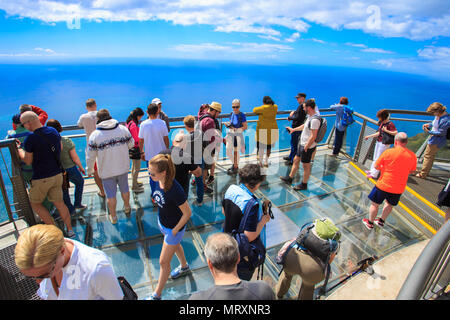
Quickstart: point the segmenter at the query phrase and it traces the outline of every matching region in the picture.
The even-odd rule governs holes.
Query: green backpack
[[[316,219],[314,222],[315,227],[314,229],[316,233],[321,239],[328,240],[334,240],[339,241],[341,236],[341,234],[339,230],[333,222],[328,218],[324,218],[322,219]]]

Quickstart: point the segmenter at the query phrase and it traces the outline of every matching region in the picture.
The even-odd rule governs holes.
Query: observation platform
[[[266,234],[267,256],[264,273],[264,280],[274,287],[277,281],[280,268],[275,262],[276,254],[284,242],[295,237],[302,225],[317,218],[330,217],[343,232],[340,251],[332,265],[332,274],[328,286],[331,287],[353,269],[360,260],[375,255],[381,258],[400,252],[409,247],[416,248],[402,260],[402,265],[413,265],[428,237],[426,231],[412,223],[406,210],[399,206],[395,208],[383,228],[376,227],[371,231],[367,230],[360,220],[367,216],[370,203],[367,197],[373,185],[358,171],[353,163],[346,156],[331,157],[329,149],[322,147],[318,151],[313,164],[308,190],[297,191],[280,180],[279,176],[288,174],[290,168],[282,158],[286,152],[272,153],[266,179],[258,192],[258,198],[272,200],[275,218],[267,224]],[[83,202],[89,207],[74,219],[72,223],[79,240],[91,246],[101,249],[110,257],[116,274],[125,276],[132,285],[141,299],[148,297],[156,286],[159,274],[159,258],[163,239],[157,224],[158,211],[151,202],[147,171],[141,171],[140,181],[144,183],[145,192],[131,195],[132,212],[128,216],[123,212],[120,195],[118,193],[118,224],[112,225],[108,220],[105,200],[97,195],[97,188],[92,179],[86,180]],[[162,299],[186,299],[194,292],[206,289],[213,285],[213,280],[207,266],[203,251],[206,240],[210,234],[221,231],[224,219],[221,209],[221,201],[229,185],[238,183],[238,177],[228,175],[225,170],[230,166],[230,162],[226,160],[217,163],[213,195],[205,197],[203,206],[191,205],[195,198],[195,188],[191,187],[189,197],[192,213],[182,244],[193,273],[185,277],[168,281],[163,292]],[[293,282],[285,299],[296,299],[301,280],[298,276]],[[240,167],[249,162],[256,161],[254,157],[241,158]],[[293,184],[300,183],[302,169],[301,168]],[[179,264],[175,256],[172,260],[172,269]],[[401,271],[408,274],[406,267]]]
[[[313,164],[308,190],[296,191],[292,187],[300,181],[303,169],[299,170],[291,187],[278,178],[289,173],[291,167],[282,159],[288,152],[288,135],[280,135],[280,151],[273,150],[267,170],[267,178],[257,193],[259,199],[272,201],[275,219],[268,223],[266,229],[267,258],[264,267],[264,281],[275,287],[281,267],[274,262],[278,251],[285,242],[296,237],[300,227],[315,219],[329,216],[342,232],[340,250],[332,264],[332,273],[327,288],[331,288],[352,272],[361,260],[376,255],[379,259],[373,264],[374,274],[361,273],[328,293],[323,299],[394,299],[401,285],[426,244],[444,222],[444,212],[434,205],[438,194],[450,176],[450,164],[436,161],[428,179],[420,179],[410,175],[407,189],[382,228],[375,226],[373,230],[368,231],[361,221],[368,214],[370,203],[368,196],[375,181],[366,179],[364,172],[369,166],[374,143],[364,141],[362,137],[375,132],[375,121],[355,112],[357,122],[347,129],[346,144],[338,157],[332,157],[330,148],[333,138],[333,127],[329,125],[327,142],[320,144]],[[158,226],[158,211],[150,199],[150,188],[146,169],[142,169],[139,180],[144,183],[144,193],[131,193],[130,203],[133,209],[129,215],[124,214],[121,196],[117,194],[117,209],[118,223],[114,225],[108,220],[106,200],[97,195],[98,190],[92,178],[86,178],[82,202],[87,205],[87,209],[72,218],[72,224],[78,240],[103,251],[110,257],[116,276],[124,276],[134,288],[140,299],[148,298],[156,286],[159,274],[159,259],[163,238]],[[203,251],[207,237],[211,234],[222,230],[224,218],[221,205],[224,193],[230,185],[239,183],[236,175],[230,176],[225,171],[232,165],[227,159],[217,162],[212,195],[205,194],[203,205],[199,207],[192,204],[195,199],[195,188],[191,186],[188,199],[192,212],[182,243],[192,273],[176,280],[169,279],[163,291],[162,299],[187,299],[192,293],[210,288],[213,284],[213,279],[207,266]],[[10,220],[8,224],[0,224],[0,250],[15,244],[18,235],[27,225],[23,219]],[[3,168],[0,172],[7,172],[12,185],[3,192],[5,203],[16,208],[15,212],[26,211],[25,201],[14,201],[16,190],[23,191],[23,198],[27,198],[25,187],[18,185],[20,176],[15,176]],[[295,277],[285,299],[296,299],[301,281],[300,277]],[[82,160],[85,146],[84,134],[74,134],[71,139],[79,138],[76,149]],[[253,153],[240,158],[240,167],[249,162],[257,162]],[[415,125],[419,128],[425,120],[393,119]],[[289,124],[286,118],[277,119],[279,128]],[[256,120],[249,120],[249,131],[255,128]],[[171,263],[172,268],[178,267],[178,259],[174,257]],[[17,269],[14,276],[18,282],[23,280]],[[246,135],[247,143],[253,139],[253,132]],[[183,129],[182,125],[173,125],[172,129]],[[323,115],[332,118],[335,113]],[[11,165],[6,158],[6,168]],[[171,129],[172,138],[176,131]],[[13,196],[5,196],[9,191]],[[4,144],[11,149],[11,144]],[[278,114],[289,114],[285,111]]]

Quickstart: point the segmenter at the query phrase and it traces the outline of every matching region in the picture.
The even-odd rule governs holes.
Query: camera
[[[263,207],[263,213],[265,214],[269,214],[270,218],[273,219],[274,219],[274,216],[271,207],[272,209],[272,204],[270,200],[266,200],[265,202],[264,200]]]

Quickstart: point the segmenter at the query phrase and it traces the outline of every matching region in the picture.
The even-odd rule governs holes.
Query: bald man
[[[32,165],[33,172],[29,194],[31,206],[34,212],[47,224],[54,224],[53,220],[49,212],[42,204],[46,197],[54,204],[65,224],[67,228],[67,236],[71,238],[76,238],[75,234],[72,229],[70,215],[68,209],[64,203],[63,198],[62,185],[63,179],[61,166],[59,162],[60,154],[62,147],[61,138],[58,132],[52,127],[46,127],[42,125],[37,114],[31,111],[25,111],[20,117],[21,124],[32,133],[23,142],[24,150],[18,148],[18,152],[20,159],[28,165]]]
[[[373,229],[374,223],[383,228],[385,222],[393,207],[397,205],[401,196],[405,189],[409,175],[416,170],[417,159],[415,154],[406,147],[408,140],[406,133],[400,132],[395,135],[394,148],[385,150],[377,160],[374,167],[381,172],[380,176],[375,186],[372,190],[368,197],[371,201],[369,213],[369,219],[362,220],[367,229]],[[385,201],[386,200],[380,218],[376,218],[379,206]]]

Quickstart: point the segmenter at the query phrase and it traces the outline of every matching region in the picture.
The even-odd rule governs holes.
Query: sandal
[[[419,173],[418,172],[415,176],[422,179],[425,179],[426,177]]]

